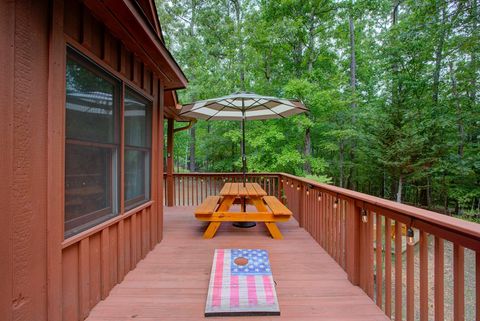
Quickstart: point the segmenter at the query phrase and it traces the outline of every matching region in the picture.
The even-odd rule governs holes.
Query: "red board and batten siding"
[[[0,1],[0,155],[0,260],[0,320],[35,320],[38,315],[46,315],[47,305],[46,287],[48,282],[45,277],[47,273],[45,231],[47,227],[47,160],[46,154],[47,144],[47,125],[48,33],[48,6],[38,1]]]
[[[80,2],[73,0],[53,0],[49,1],[0,1],[0,90],[1,94],[0,141],[2,148],[0,163],[0,227],[0,279],[2,286],[0,293],[0,317],[1,321],[22,320],[46,320],[50,321],[71,320],[83,320],[98,301],[107,296],[109,292],[162,238],[163,212],[162,200],[163,184],[159,184],[163,179],[163,105],[164,89],[158,75],[138,57],[112,34]],[[91,229],[66,240],[63,235],[64,205],[65,95],[66,44],[72,45],[95,62],[153,101],[151,201],[135,209],[125,212],[123,208],[118,216]],[[123,197],[123,184],[120,193]]]
[[[121,79],[128,85],[142,92],[153,101],[152,151],[151,188],[152,201],[126,212],[123,206],[124,187],[122,182],[120,189],[121,207],[119,216],[93,228],[64,241],[62,245],[62,320],[83,320],[99,301],[106,298],[113,286],[122,281],[127,272],[133,269],[140,260],[160,241],[162,234],[162,184],[158,184],[158,173],[163,173],[162,155],[158,148],[164,144],[158,140],[163,140],[163,91],[159,80],[147,66],[120,42],[78,2],[71,0],[65,2],[64,18],[66,42]],[[120,149],[123,154],[123,136]]]

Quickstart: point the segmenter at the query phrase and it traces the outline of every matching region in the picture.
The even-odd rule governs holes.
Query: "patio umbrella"
[[[183,106],[180,115],[197,119],[210,120],[234,120],[241,121],[242,139],[241,149],[242,153],[243,181],[244,187],[246,180],[246,163],[245,140],[245,120],[263,120],[277,118],[283,118],[308,111],[308,110],[301,101],[285,99],[267,96],[263,96],[248,92],[238,92],[231,95],[199,101],[192,103]]]

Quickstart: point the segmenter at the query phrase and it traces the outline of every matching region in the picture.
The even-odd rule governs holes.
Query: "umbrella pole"
[[[242,119],[241,123],[242,137],[242,142],[241,146],[242,152],[243,177],[243,185],[245,188],[246,184],[246,162],[245,141],[245,113],[244,108],[242,108]],[[256,226],[256,222],[235,222],[232,226],[243,228],[248,228]],[[246,201],[245,197],[242,197],[242,202],[241,206],[242,208],[242,212],[246,212]],[[242,107],[245,107],[243,105],[243,100],[242,102]]]
[[[245,188],[246,180],[246,161],[245,142],[245,112],[242,112],[242,124],[241,122],[242,128],[242,156],[243,174],[243,185]]]

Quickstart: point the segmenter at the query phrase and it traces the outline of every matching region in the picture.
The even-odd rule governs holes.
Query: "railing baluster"
[[[422,230],[420,233],[420,321],[428,321],[428,234]]]
[[[196,197],[198,193],[197,191],[197,187],[196,182],[197,182],[197,178],[196,176],[192,176],[191,178],[190,176],[190,187],[191,185],[190,199],[191,205],[194,206],[198,205],[198,202]]]
[[[367,264],[367,272],[366,277],[367,277],[366,281],[367,291],[366,291],[370,298],[374,299],[374,253],[373,249],[374,227],[374,213],[369,211],[369,219],[367,223],[366,248],[368,257]]]
[[[414,246],[407,243],[406,248],[407,255],[406,260],[406,277],[407,281],[406,288],[407,292],[406,297],[406,321],[414,321]]]
[[[197,205],[194,198],[194,192],[195,190],[194,185],[194,181],[195,177],[193,176],[188,176],[187,195],[187,199],[188,197],[187,204],[188,202],[189,206],[193,206]]]
[[[180,205],[179,196],[180,192],[176,190],[180,188],[180,186],[178,178],[176,179],[174,179],[173,198],[173,204],[177,206]]]
[[[386,217],[385,220],[385,312],[388,317],[391,318],[392,283],[391,281],[392,269],[392,262],[391,243],[392,239],[391,238],[392,233],[391,224],[391,219]]]
[[[322,195],[321,191],[318,191],[317,200],[319,209],[319,213],[320,229],[320,236],[319,234],[320,240],[320,244],[324,249],[325,245],[325,241],[324,243],[325,238],[324,227],[324,203],[324,198],[320,197],[320,201],[318,198],[318,197]]]
[[[332,242],[331,237],[332,239],[332,233],[330,233],[331,229],[331,221],[332,197],[329,195],[327,195],[327,210],[326,214],[327,218],[327,228],[329,232],[327,232],[327,251],[330,255],[331,253],[331,246]]]
[[[475,263],[476,269],[476,282],[475,280],[476,286],[476,320],[480,320],[480,251],[477,251],[476,254],[476,265]]]
[[[335,212],[334,205],[334,197],[332,196],[330,196],[330,200],[329,204],[330,208],[329,213],[329,234],[331,234],[330,241],[330,255],[333,256],[334,246],[335,246],[334,241],[335,236],[333,230],[334,232],[334,210]]]
[[[320,244],[320,237],[321,233],[320,228],[321,230],[320,211],[320,202],[318,202],[318,197],[319,191],[314,190],[311,194],[311,201],[313,205],[315,216],[315,237],[316,241]]]
[[[444,321],[444,240],[438,237],[435,237],[435,256],[434,277],[435,281],[434,282],[435,292],[434,296],[435,306],[435,321]]]
[[[396,221],[395,224],[395,321],[402,321],[402,310],[403,306],[402,301],[402,228],[400,222]]]
[[[196,188],[196,176],[192,176],[190,177],[189,178],[189,183],[190,189],[189,187],[190,194],[189,199],[191,206],[195,206],[196,204],[195,198]]]
[[[383,280],[383,276],[382,247],[382,217],[378,212],[376,215],[376,246],[375,250],[376,256],[376,302],[378,307],[382,308],[382,302]]]
[[[177,205],[180,206],[182,205],[182,193],[181,195],[182,187],[182,180],[181,175],[177,181],[177,185],[175,186],[179,189],[176,190],[176,195],[177,195],[175,200],[175,204],[179,204]],[[178,197],[178,201],[177,199]]]
[[[187,192],[187,196],[188,198],[187,203],[190,205],[188,206],[192,206],[196,205],[195,199],[196,185],[195,187],[196,176],[185,176],[186,181],[188,178]]]
[[[454,244],[454,321],[463,321],[465,316],[465,310],[464,301],[465,297],[464,288],[464,248],[458,244]]]
[[[184,207],[185,205],[185,195],[186,189],[185,191],[185,186],[187,186],[187,184],[185,183],[187,183],[185,179],[182,179],[182,203]]]
[[[328,194],[324,194],[323,196],[324,216],[324,246],[328,253],[329,239],[329,235],[328,231],[329,227],[328,222],[329,200],[329,196]]]
[[[341,252],[342,266],[344,270],[345,268],[345,235],[346,223],[345,219],[346,215],[346,210],[347,202],[345,199],[342,203],[341,220],[340,225],[341,223]]]
[[[334,199],[334,202],[332,206],[332,230],[333,234],[332,249],[332,255],[334,259],[334,260],[338,262],[338,256],[337,252],[338,244],[338,231],[337,226],[338,208],[337,199]]]
[[[192,198],[193,193],[193,189],[194,189],[192,185],[194,177],[193,177],[186,175],[182,177],[185,185],[185,195],[186,201],[185,199],[186,206],[190,206],[193,205],[191,200]]]
[[[199,177],[195,177],[195,196],[194,200],[196,204],[197,205],[201,203],[200,186],[199,187],[200,179]]]
[[[337,247],[336,245],[337,251],[337,256],[339,265],[342,265],[342,258],[341,254],[342,250],[342,235],[341,222],[342,208],[343,200],[339,199],[337,206],[336,219],[338,237],[337,238]]]

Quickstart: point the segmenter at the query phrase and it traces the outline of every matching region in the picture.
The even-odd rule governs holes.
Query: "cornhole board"
[[[214,255],[205,311],[205,316],[233,316],[280,315],[280,311],[276,293],[267,251],[260,249],[216,249]]]

